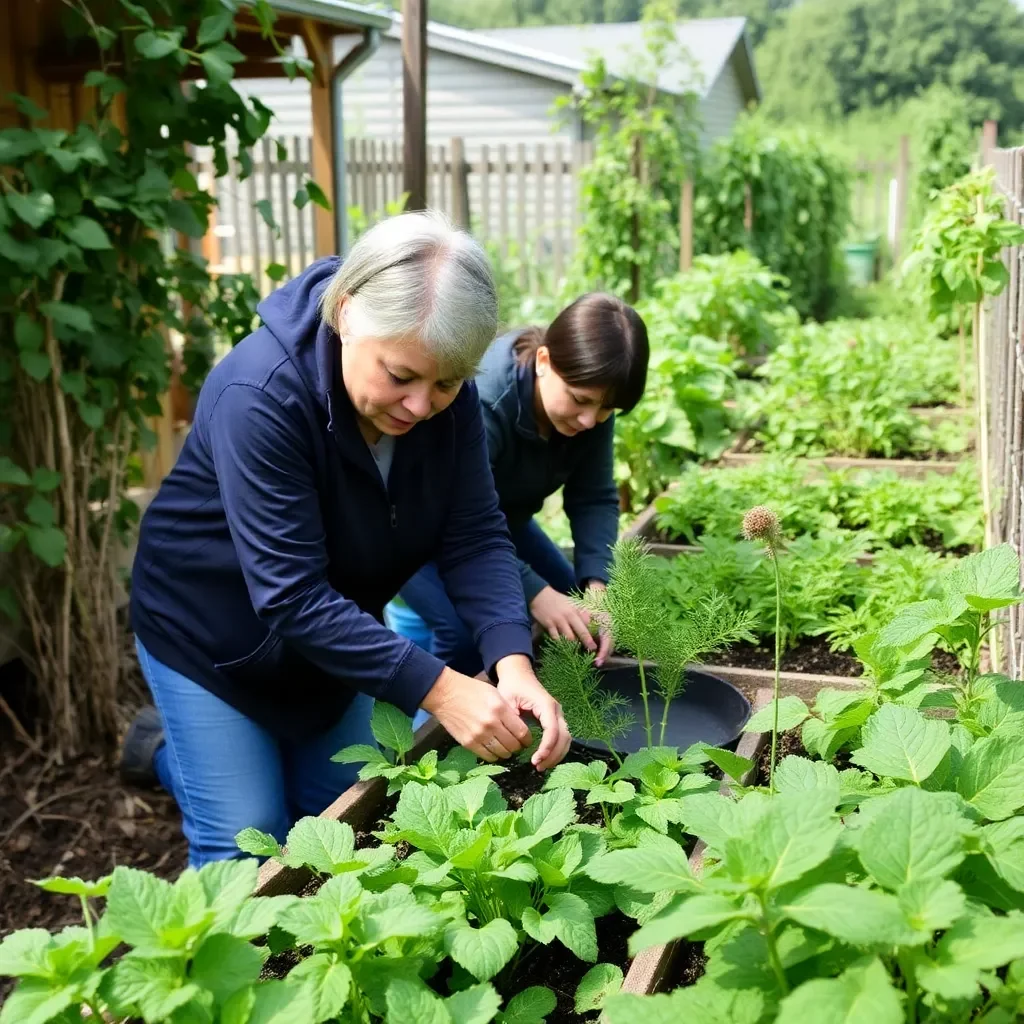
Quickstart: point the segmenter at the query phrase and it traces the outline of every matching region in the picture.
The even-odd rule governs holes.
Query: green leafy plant
[[[959,451],[968,445],[967,423],[955,430],[937,431],[927,420],[911,412],[911,407],[956,401],[956,349],[925,323],[875,318],[815,324],[809,323],[788,332],[757,372],[766,382],[765,388],[748,393],[744,414],[756,428],[754,437],[764,450],[799,455],[896,456],[937,450],[938,443]]]
[[[846,164],[809,130],[780,128],[756,113],[739,118],[730,135],[715,142],[703,162],[695,187],[694,235],[697,252],[720,253],[748,249],[775,273],[786,279],[791,302],[802,316],[828,316],[844,274],[840,248],[846,236],[850,207],[850,175]]]
[[[88,0],[69,0],[61,6],[63,31],[83,76],[68,87],[87,99],[76,122],[60,128],[46,126],[47,113],[26,96],[13,96],[21,124],[0,130],[0,450],[0,552],[10,555],[10,573],[0,590],[0,610],[26,626],[26,659],[39,694],[41,731],[62,754],[117,741],[117,686],[123,660],[123,632],[117,617],[117,553],[133,518],[126,495],[129,462],[153,437],[146,418],[160,415],[172,357],[166,336],[175,331],[186,337],[204,321],[202,342],[185,362],[188,376],[199,376],[212,331],[251,315],[251,294],[241,280],[228,302],[241,298],[247,309],[225,310],[204,260],[186,250],[165,247],[166,236],[203,237],[214,199],[198,182],[190,166],[190,145],[210,145],[216,174],[229,172],[228,135],[236,141],[239,177],[252,173],[251,147],[266,133],[272,111],[233,88],[234,69],[245,57],[234,44],[236,4],[231,0],[169,0],[101,4]],[[312,66],[282,49],[268,0],[249,4],[267,46],[278,50],[284,70],[293,75]],[[182,81],[199,75],[205,84],[182,89]]]
[[[670,347],[685,346],[689,338],[698,334],[725,343],[736,356],[763,355],[773,348],[780,331],[799,322],[798,314],[789,306],[785,279],[774,273],[750,252],[740,249],[734,252],[697,256],[688,271],[658,281],[651,296],[638,307],[651,335]]]
[[[706,592],[685,621],[673,621],[668,613],[662,588],[659,584],[658,561],[643,542],[635,538],[619,540],[613,548],[607,589],[588,591],[584,599],[588,607],[608,622],[615,648],[628,654],[637,660],[644,714],[644,724],[647,746],[654,746],[654,734],[650,709],[647,662],[653,663],[655,689],[664,704],[658,742],[664,743],[670,705],[685,686],[685,667],[700,656],[723,648],[738,639],[750,637],[750,619],[747,614],[734,612],[720,593]]]
[[[414,748],[413,720],[393,705],[375,700],[370,724],[374,737],[383,749],[365,744],[350,745],[332,756],[332,761],[350,764],[363,764],[358,774],[361,780],[384,778],[388,780],[388,795],[398,792],[405,784],[433,782],[439,785],[454,785],[467,778],[499,774],[505,770],[501,765],[480,764],[472,753],[460,747],[455,747],[440,760],[437,749],[428,750],[413,764],[407,763],[407,756]]]
[[[838,530],[856,530],[876,551],[891,545],[940,545],[948,549],[981,545],[983,538],[982,505],[978,490],[976,467],[968,460],[951,474],[928,473],[914,478],[903,477],[890,470],[838,470],[809,473],[806,465],[796,458],[776,456],[749,466],[718,468],[691,466],[655,502],[657,527],[667,539],[699,544],[706,535],[738,539],[743,511],[761,500],[777,512],[782,536],[788,539],[803,535],[818,536]]]

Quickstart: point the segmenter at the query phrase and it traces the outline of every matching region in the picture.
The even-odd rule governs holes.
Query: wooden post
[[[333,207],[334,201],[333,162],[333,130],[329,82],[314,81],[311,86],[312,114],[312,178],[321,188]],[[319,257],[335,254],[337,245],[334,213],[313,203],[314,239],[314,256]]]
[[[681,186],[679,227],[680,237],[680,260],[679,265],[680,271],[687,271],[692,268],[693,250],[693,212],[694,184],[692,178],[685,177]]]
[[[899,141],[899,152],[897,168],[897,182],[895,232],[893,251],[893,265],[899,265],[909,196],[909,135],[902,134]]]
[[[753,221],[754,213],[753,208],[752,191],[749,182],[746,182],[744,186],[744,228],[748,236],[751,234],[753,227]]]
[[[466,162],[464,142],[463,137],[451,137],[451,193],[452,215],[454,225],[468,231],[470,227],[470,215],[468,181],[468,166]]]
[[[986,119],[983,124],[981,140],[981,155],[983,164],[990,164],[992,151],[996,148],[997,142],[998,122],[991,119]]]
[[[404,190],[408,193],[407,210],[421,210],[427,207],[426,131],[427,21],[428,0],[403,0],[402,54],[403,58],[404,170]]]

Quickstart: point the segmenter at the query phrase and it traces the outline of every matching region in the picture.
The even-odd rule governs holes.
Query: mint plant
[[[440,761],[437,749],[429,750],[413,764],[407,763],[406,757],[414,747],[413,720],[393,705],[375,700],[371,720],[371,730],[382,750],[367,744],[350,745],[332,756],[332,761],[343,763],[358,763],[363,765],[358,774],[359,779],[364,781],[380,777],[388,780],[388,795],[395,794],[408,782],[422,783],[433,782],[439,785],[454,785],[469,777],[496,775],[506,771],[502,766],[479,763],[472,753],[462,748],[454,748]]]

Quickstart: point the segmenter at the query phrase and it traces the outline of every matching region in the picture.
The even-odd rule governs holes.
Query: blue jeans
[[[401,598],[424,622],[432,634],[431,652],[456,671],[475,676],[483,666],[472,636],[463,623],[445,592],[436,564],[430,563],[412,577],[400,592]],[[553,588],[567,594],[576,586],[575,574],[570,563],[537,523],[532,519],[522,527],[512,531],[512,539],[519,557]]]
[[[283,843],[290,828],[299,817],[319,814],[356,780],[359,765],[332,763],[331,756],[349,744],[375,742],[369,725],[374,699],[359,692],[341,719],[327,731],[302,744],[284,742],[194,682],[153,658],[140,642],[136,641],[139,663],[163,722],[165,740],[155,755],[155,769],[163,787],[174,796],[183,816],[183,832],[189,843],[189,865],[195,869],[208,862],[242,856],[233,839],[240,830],[250,825],[271,834]]]

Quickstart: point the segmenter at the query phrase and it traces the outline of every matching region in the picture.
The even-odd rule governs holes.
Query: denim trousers
[[[375,743],[370,727],[373,698],[359,692],[340,720],[323,733],[301,744],[283,741],[190,679],[156,660],[137,639],[136,646],[140,666],[163,722],[164,741],[155,754],[155,769],[162,786],[174,797],[182,814],[183,830],[189,846],[189,865],[195,869],[210,861],[241,857],[233,837],[249,825],[271,834],[283,843],[291,826],[302,816],[319,814],[356,780],[360,765],[331,762],[332,754],[353,743]],[[428,716],[422,711],[417,714],[417,724]]]
[[[478,675],[483,666],[472,636],[461,620],[446,593],[436,565],[431,562],[412,577],[400,592],[400,597],[422,621],[432,634],[430,652],[455,670],[468,675]],[[573,568],[558,547],[532,518],[524,526],[512,531],[512,538],[519,559],[525,562],[554,589],[567,594],[577,585]]]

